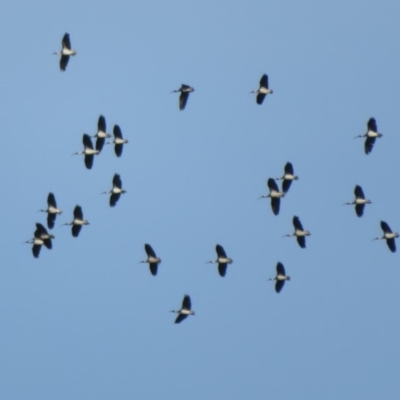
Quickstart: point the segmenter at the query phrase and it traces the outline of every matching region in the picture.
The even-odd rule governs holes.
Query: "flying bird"
[[[277,270],[276,276],[267,280],[272,281],[276,281],[275,288],[276,293],[280,293],[283,287],[286,280],[290,281],[290,276],[286,275],[284,267],[282,263],[278,261],[276,268],[276,272]]]
[[[60,69],[61,71],[65,71],[69,61],[70,56],[74,56],[76,55],[76,51],[71,49],[70,38],[68,33],[65,33],[62,40],[62,48],[60,52],[56,52],[53,54],[59,55],[61,56],[60,61]]]
[[[395,239],[399,237],[399,233],[395,232],[392,232],[391,228],[389,226],[385,221],[381,221],[380,224],[381,228],[383,231],[383,235],[382,237],[378,237],[372,240],[386,240],[387,245],[392,253],[396,252],[396,248]]]
[[[63,224],[63,225],[67,225],[72,226],[71,232],[73,237],[78,237],[81,229],[83,225],[89,225],[88,221],[83,219],[83,214],[81,206],[77,205],[76,206],[73,212],[74,217],[72,222]]]
[[[181,309],[176,311],[174,310],[170,311],[178,314],[175,320],[176,324],[181,322],[182,321],[189,315],[195,315],[195,312],[191,310],[191,300],[189,295],[184,295],[184,296]]]
[[[205,263],[218,264],[218,270],[221,277],[223,277],[226,275],[227,265],[232,263],[234,261],[230,258],[228,258],[224,249],[221,245],[217,244],[216,247],[217,259],[214,261],[209,261]]]
[[[355,197],[355,201],[351,202],[344,203],[344,205],[355,205],[355,209],[357,217],[362,217],[363,215],[365,204],[371,204],[371,201],[365,198],[363,190],[360,185],[356,185],[354,191]]]
[[[115,174],[113,178],[113,186],[111,190],[109,191],[104,192],[101,194],[111,194],[109,203],[111,207],[114,207],[118,201],[121,195],[121,194],[126,193],[126,191],[122,189],[122,182],[119,174]]]
[[[372,151],[376,138],[379,138],[383,136],[382,134],[378,132],[377,126],[375,118],[370,118],[367,123],[367,132],[363,135],[359,135],[354,138],[364,137],[366,138],[364,147],[365,153],[366,154],[368,155]]]
[[[270,191],[271,192],[267,195],[260,196],[259,199],[264,198],[271,198],[271,207],[274,214],[274,215],[278,215],[280,210],[280,198],[284,196],[285,192],[282,191],[280,192],[277,184],[275,180],[271,178],[269,178],[267,182],[267,185]]]
[[[123,149],[123,144],[128,143],[128,140],[124,139],[123,140],[122,132],[119,126],[120,125],[114,125],[113,132],[114,136],[114,140],[111,142],[107,142],[107,144],[114,144],[114,150],[117,157],[121,157]]]
[[[55,238],[54,235],[48,233],[46,229],[42,224],[38,223],[36,223],[36,229],[34,233],[34,238],[26,242],[27,243],[33,244],[32,249],[32,253],[35,258],[38,258],[40,253],[41,247],[43,245],[49,249],[52,249],[52,239]]]
[[[190,93],[193,92],[194,92],[195,89],[186,84],[182,84],[180,88],[171,92],[172,93],[180,92],[179,104],[179,108],[180,110],[184,110]]]
[[[140,263],[148,263],[149,265],[150,271],[153,276],[157,275],[158,268],[158,264],[161,263],[161,258],[157,257],[155,252],[151,246],[152,245],[146,244],[144,246],[147,256],[147,260],[140,261]]]
[[[268,79],[268,75],[264,74],[263,74],[260,80],[260,82],[259,89],[255,91],[249,92],[251,93],[255,93],[257,94],[256,99],[257,104],[261,105],[263,102],[267,94],[272,94],[274,90],[269,89]]]
[[[105,141],[106,138],[110,138],[112,135],[108,133],[106,133],[106,121],[104,116],[100,114],[98,121],[98,127],[97,132],[96,134],[92,136],[92,138],[96,138],[96,151],[97,149],[99,154],[101,152],[104,145]]]
[[[298,243],[301,248],[306,248],[306,242],[305,237],[310,235],[312,234],[308,231],[303,229],[303,227],[300,221],[299,217],[295,216],[293,218],[294,234],[288,234],[283,236],[286,237],[296,237]]]
[[[40,210],[40,212],[45,212],[48,214],[47,217],[47,225],[49,229],[53,229],[55,222],[57,214],[61,214],[62,210],[57,208],[57,205],[54,194],[50,192],[48,195],[47,201],[48,207],[46,210]]]
[[[83,138],[82,139],[84,147],[84,150],[81,152],[76,152],[72,154],[75,155],[84,155],[85,157],[84,159],[85,165],[87,169],[91,169],[93,165],[94,154],[95,155],[99,153],[99,151],[93,148],[93,145],[90,136],[87,134],[83,134]]]
[[[287,162],[284,168],[284,175],[281,177],[276,179],[278,180],[282,180],[282,192],[286,193],[288,192],[290,187],[293,180],[299,180],[298,176],[294,175],[294,171],[293,166],[290,162]]]

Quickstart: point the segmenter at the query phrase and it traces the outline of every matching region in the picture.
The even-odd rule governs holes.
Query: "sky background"
[[[334,2],[285,0],[236,1],[49,1],[3,1],[0,6],[0,98],[2,129],[1,183],[0,344],[0,397],[7,400],[206,399],[400,399],[399,253],[391,254],[384,241],[370,241],[382,233],[379,223],[383,219],[395,230],[400,231],[398,174],[400,170],[398,121],[400,6],[398,1],[339,0]],[[91,170],[85,169],[82,157],[70,155],[82,149],[82,133],[95,134],[99,115],[106,116],[108,132],[118,123],[128,141],[121,158],[116,157],[111,146],[106,146]],[[57,219],[52,250],[42,249],[39,260],[33,258],[30,245],[22,243],[32,237],[36,222],[45,223],[46,198],[52,190],[63,213]],[[268,200],[256,198],[267,193],[266,179],[281,176],[286,162],[291,161],[299,178],[282,201],[280,216],[273,216]],[[353,137],[366,132],[366,121],[375,116],[382,138],[377,140],[371,155],[363,154],[364,141]],[[70,60],[66,73],[60,72],[56,52],[66,31],[78,54]],[[354,186],[359,183],[373,203],[367,206],[363,218],[357,218],[353,207],[341,205],[353,199]],[[80,204],[89,223],[76,240],[62,223],[71,222],[74,205]],[[110,189],[113,173],[120,173],[126,193],[112,210],[102,192]],[[204,263],[215,258],[215,244],[220,243],[233,260],[224,279],[218,275],[216,266]],[[299,248],[294,238],[281,238],[291,231],[294,214],[311,233],[305,250]],[[190,294],[196,315],[177,325],[169,311],[180,307],[184,293]],[[278,295],[268,278],[275,276],[276,262],[281,261],[292,278]],[[150,243],[162,260],[156,278],[140,260],[145,260],[144,243]],[[263,73],[267,73],[274,92],[258,107],[253,94]],[[176,90],[183,82],[195,88],[184,111],[179,111]]]

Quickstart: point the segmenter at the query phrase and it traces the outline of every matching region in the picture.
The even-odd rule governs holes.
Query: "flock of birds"
[[[84,148],[81,152],[72,153],[76,155],[83,155],[86,168],[90,170],[93,166],[94,157],[100,154],[107,140],[113,136],[107,132],[105,116],[99,115],[96,135],[83,134],[82,140]],[[277,179],[269,178],[267,182],[269,193],[259,198],[270,198],[271,208],[274,215],[279,215],[281,199],[289,192],[292,182],[299,179],[294,173],[293,163],[287,162],[284,168],[284,174]],[[40,223],[36,223],[36,229],[32,239],[26,242],[32,244],[32,253],[35,258],[39,257],[42,246],[52,250],[52,240],[54,236]],[[355,137],[365,138],[364,148],[365,154],[370,154],[377,138],[383,137],[378,131],[375,118],[370,118],[367,123],[367,133]],[[72,49],[69,34],[65,33],[62,40],[62,50],[54,53],[60,56],[60,70],[65,72],[70,58],[76,55],[76,51]],[[306,249],[306,237],[310,236],[310,232],[304,229],[299,217],[295,215],[292,220],[294,232],[283,237],[295,237],[300,248]],[[47,213],[47,226],[50,230],[54,228],[57,215],[61,214],[62,210],[57,207],[57,203],[53,193],[49,193],[47,199],[48,208],[39,211]],[[218,243],[215,249],[217,258],[206,263],[218,264],[218,271],[221,278],[226,275],[228,265],[234,261],[227,256],[223,247]],[[109,203],[111,207],[115,207],[122,194],[127,193],[122,187],[122,181],[119,174],[114,174],[111,190],[102,193],[110,195]],[[71,226],[72,237],[78,237],[83,225],[90,224],[84,218],[81,206],[77,205],[73,211],[73,220],[69,223],[62,224]],[[359,218],[363,216],[365,205],[372,202],[365,197],[362,187],[356,184],[354,191],[355,200],[344,205],[354,205],[356,214]],[[384,234],[372,240],[385,240],[391,252],[396,252],[395,239],[399,237],[398,233],[392,231],[390,227],[385,221],[381,221],[380,225]],[[146,243],[144,247],[148,259],[139,262],[148,264],[150,272],[153,276],[157,275],[158,267],[162,260],[157,256],[152,246]],[[192,309],[191,299],[189,295],[184,295],[180,309],[170,311],[178,314],[174,323],[181,323],[187,316],[196,314]],[[256,94],[256,102],[260,106],[268,94],[272,94],[273,90],[269,88],[268,75],[264,74],[260,80],[258,89],[251,92]],[[278,262],[276,266],[276,275],[268,281],[275,281],[275,290],[278,294],[283,288],[285,282],[291,279],[286,273],[283,263]],[[114,139],[106,144],[113,144],[116,156],[121,157],[123,150],[123,145],[129,142],[124,139],[119,125],[114,125],[113,132]],[[179,100],[179,109],[184,110],[187,104],[189,96],[196,89],[183,83],[180,88],[170,93],[180,93]],[[280,190],[277,181],[283,181]],[[97,140],[94,147],[92,138]]]

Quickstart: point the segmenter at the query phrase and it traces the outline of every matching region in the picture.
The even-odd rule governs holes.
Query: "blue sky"
[[[395,230],[400,231],[398,175],[400,138],[397,125],[400,59],[398,50],[400,4],[394,1],[305,1],[197,2],[179,1],[117,2],[72,1],[68,2],[2,2],[0,32],[3,54],[0,66],[0,97],[3,137],[2,168],[0,299],[1,330],[0,398],[9,399],[192,399],[217,398],[398,399],[400,395],[399,296],[399,253],[391,254],[383,241],[370,242],[381,233],[379,222],[384,219]],[[105,115],[109,132],[116,123],[129,141],[120,160],[107,145],[90,171],[85,169],[82,158],[70,154],[82,149],[82,133],[95,134],[98,115]],[[53,250],[42,249],[39,259],[33,259],[29,245],[21,244],[32,236],[36,222],[44,223],[47,192],[53,191],[64,214],[57,218]],[[282,175],[285,163],[290,160],[300,178],[282,201],[280,216],[273,216],[268,201],[256,199],[267,192],[266,179]],[[365,133],[367,120],[373,116],[383,134],[368,157],[363,152],[363,141],[353,137]],[[312,234],[304,251],[283,234],[292,232],[292,216],[297,215]],[[65,73],[59,72],[57,52],[64,32],[69,32],[76,57],[72,58]],[[74,205],[79,204],[90,223],[76,240],[62,224],[71,221]],[[354,185],[360,184],[372,202],[360,220],[345,202],[353,200]],[[126,193],[113,210],[101,192],[110,189],[113,173],[120,173]],[[234,261],[222,279],[214,266],[204,262],[215,258],[215,243],[220,243]],[[169,310],[178,308],[185,293],[190,294],[196,315],[176,326]],[[162,259],[157,277],[151,276],[147,266],[137,262],[145,258],[144,243],[150,243]],[[260,108],[252,94],[263,72],[268,74],[273,92]],[[278,296],[268,278],[274,276],[277,260],[282,262],[291,278]],[[178,95],[169,93],[184,83],[196,88],[183,112],[178,110]]]

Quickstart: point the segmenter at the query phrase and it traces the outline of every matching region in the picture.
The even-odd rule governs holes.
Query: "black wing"
[[[270,191],[274,191],[279,192],[279,190],[278,186],[276,182],[273,178],[269,178],[267,182],[268,187]]]
[[[82,225],[73,225],[72,228],[72,236],[74,237],[78,237],[81,229],[82,227]]]
[[[51,250],[52,248],[52,242],[50,238],[49,239],[45,239],[43,242],[43,243],[46,247],[47,249]]]
[[[175,321],[176,324],[179,323],[185,319],[188,315],[184,314],[178,314],[178,315]]]
[[[356,204],[355,207],[356,214],[358,217],[362,217],[363,216],[364,208],[364,204]]]
[[[75,219],[83,219],[83,214],[81,206],[77,205],[74,210],[73,213]]]
[[[289,162],[287,162],[284,168],[285,175],[286,174],[294,175],[292,174],[294,174],[294,170],[292,164]]]
[[[297,241],[300,247],[302,248],[306,248],[306,241],[305,236],[297,236]]]
[[[216,251],[218,258],[225,258],[227,257],[225,251],[221,245],[217,244],[216,247]]]
[[[113,132],[115,138],[120,138],[120,139],[124,138],[122,136],[122,132],[119,126],[120,125],[114,125]]]
[[[256,97],[256,101],[258,105],[261,105],[263,102],[266,96],[266,94],[262,93],[258,93]]]
[[[32,249],[32,253],[35,258],[38,258],[40,253],[41,247],[41,245],[33,245]]]
[[[47,218],[47,225],[49,229],[53,229],[54,227],[55,222],[56,218],[56,214],[48,213]]]
[[[361,186],[357,185],[356,184],[354,191],[355,197],[358,198],[365,199],[365,197],[362,189]]]
[[[367,154],[371,153],[372,150],[376,139],[375,137],[367,137],[365,141],[365,154]]]
[[[113,186],[121,189],[122,187],[122,182],[119,174],[115,174],[113,178]]]
[[[303,231],[303,227],[298,217],[296,216],[294,216],[293,219],[293,223],[295,230],[299,230]]]
[[[219,263],[218,266],[218,270],[221,277],[224,277],[226,274],[227,268],[227,264],[225,263]]]
[[[37,238],[42,238],[42,236],[47,235],[48,235],[48,233],[44,226],[42,224],[38,223],[36,223],[36,229],[34,233],[34,237]]]
[[[292,180],[283,180],[282,185],[282,191],[285,193],[287,193],[292,183]]]
[[[48,195],[47,201],[48,205],[49,206],[53,206],[51,207],[57,208],[57,205],[54,194],[50,192]]]
[[[114,148],[116,156],[119,157],[122,155],[123,147],[123,145],[121,144],[116,144]]]
[[[392,231],[388,224],[384,221],[381,221],[380,226],[381,224],[381,229],[382,229],[384,233],[392,233]]]
[[[62,47],[64,47],[70,50],[71,50],[70,38],[68,33],[65,33],[62,40]]]
[[[191,310],[191,300],[189,295],[185,295],[182,302],[182,309]]]
[[[277,280],[275,285],[275,289],[276,293],[280,293],[280,292],[282,289],[284,285],[285,281],[286,280]]]
[[[85,155],[84,159],[85,165],[87,169],[91,169],[93,165],[94,155]]]
[[[278,262],[276,267],[277,275],[281,275],[285,276],[285,270],[283,264],[280,262]]]
[[[377,132],[377,126],[375,118],[370,118],[367,123],[368,130],[375,131],[373,132]]]
[[[60,59],[60,69],[61,71],[65,71],[69,61],[70,56],[66,55],[62,55]]]
[[[392,253],[396,252],[396,248],[395,239],[393,238],[389,239],[386,240],[386,241],[389,248]]]
[[[151,246],[152,245],[146,244],[145,245],[145,250],[148,257],[152,257],[156,258],[157,257],[156,254]]]
[[[189,95],[189,92],[184,92],[182,91],[180,95],[179,102],[179,108],[180,110],[184,110],[186,106]]]
[[[102,132],[106,133],[106,121],[104,116],[102,115],[100,115],[98,121],[98,131],[102,131]]]
[[[90,137],[88,134],[83,134],[82,141],[85,148],[93,149],[93,145]]]
[[[278,215],[279,214],[280,206],[280,198],[271,198],[271,207],[274,214],[274,215]]]
[[[260,80],[260,87],[264,87],[268,89],[268,75],[264,74],[263,75]]]
[[[102,150],[105,142],[105,138],[101,138],[97,137],[96,142],[96,150],[98,150],[99,154]]]
[[[114,207],[117,203],[120,197],[120,193],[112,193],[110,197],[110,199],[109,203],[111,207]]]
[[[156,276],[157,274],[158,267],[158,263],[150,263],[149,265],[150,271],[153,276]]]

